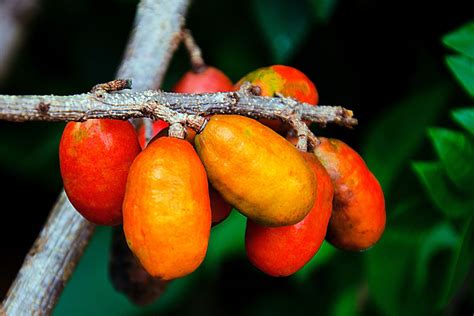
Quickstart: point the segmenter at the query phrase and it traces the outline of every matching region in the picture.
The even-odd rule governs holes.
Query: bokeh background
[[[254,268],[245,258],[243,239],[246,220],[236,212],[223,223],[214,228],[206,260],[198,270],[188,277],[172,282],[159,300],[144,309],[136,307],[111,287],[107,269],[112,229],[99,228],[66,288],[55,311],[55,315],[419,315],[471,315],[474,311],[474,193],[474,101],[474,24],[465,24],[474,18],[467,1],[439,2],[435,1],[315,0],[194,0],[187,21],[209,64],[219,67],[235,81],[255,68],[277,63],[291,65],[305,72],[318,86],[321,104],[340,105],[353,109],[361,124],[354,130],[330,127],[315,133],[340,138],[359,151],[384,188],[388,218],[386,231],[381,241],[369,251],[361,253],[342,252],[326,244],[303,270],[288,278],[270,278]],[[87,91],[94,85],[114,78],[135,14],[137,0],[40,0],[8,75],[0,84],[1,94],[72,94]],[[58,145],[64,123],[14,123],[0,122],[1,229],[2,251],[1,255],[0,293],[3,297],[40,229],[61,188],[58,160]],[[190,66],[182,47],[174,57],[163,89],[169,89]]]

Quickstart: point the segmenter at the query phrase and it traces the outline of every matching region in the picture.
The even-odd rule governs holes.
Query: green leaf
[[[435,122],[444,106],[447,102],[451,89],[445,84],[442,84],[433,86],[426,90],[422,90],[384,111],[379,118],[375,119],[364,138],[362,150],[362,154],[368,166],[375,175],[384,189],[384,192],[388,193],[396,176],[420,147],[420,145],[424,140],[426,128]]]
[[[422,241],[417,256],[415,270],[416,270],[414,282],[415,288],[420,292],[426,284],[428,277],[428,269],[430,261],[436,253],[437,254],[440,250],[447,249],[454,249],[458,240],[457,234],[449,222],[443,222],[432,229]]]
[[[471,216],[465,223],[463,228],[462,235],[456,248],[456,250],[451,262],[448,276],[445,288],[445,292],[443,297],[439,302],[439,308],[445,307],[451,300],[461,286],[474,262],[474,216]]]
[[[413,256],[416,251],[418,242],[418,237],[392,229],[385,232],[383,238],[375,248],[367,252],[366,260],[367,278],[371,296],[378,308],[382,310],[384,315],[395,316],[406,314],[407,311],[402,307],[400,303],[406,280],[410,278],[413,267]]]
[[[463,56],[458,55],[458,56],[446,56],[446,62],[448,66],[458,80],[471,97],[474,97],[474,59]]]
[[[463,26],[448,34],[444,36],[442,40],[445,45],[459,52],[472,58],[474,58],[474,21],[471,21]]]
[[[443,164],[439,162],[416,162],[412,165],[415,172],[419,177],[426,190],[428,195],[432,201],[442,213],[449,217],[456,218],[462,217],[471,214],[474,210],[474,199],[471,197],[465,197],[455,193],[449,186],[449,182],[445,172]]]
[[[309,0],[310,5],[312,6],[314,18],[315,18],[316,22],[324,24],[328,23],[332,15],[336,8],[338,1],[336,0]]]
[[[336,300],[333,306],[331,313],[332,316],[349,316],[358,315],[358,287],[351,287],[343,290]]]
[[[442,128],[432,128],[428,130],[429,135],[449,177],[460,190],[471,193],[474,192],[474,186],[472,185],[474,182],[474,147],[472,139],[460,132]]]
[[[451,115],[456,122],[457,122],[473,135],[474,135],[474,109],[472,108],[462,108],[460,109],[452,110]]]
[[[256,21],[259,25],[268,44],[274,63],[287,63],[302,43],[310,29],[311,23],[311,10],[305,1],[280,0],[276,1],[272,0],[254,0],[254,9],[256,17]]]
[[[293,275],[292,280],[302,283],[308,281],[313,272],[331,260],[337,252],[335,248],[328,243],[325,240],[316,254],[305,266]]]

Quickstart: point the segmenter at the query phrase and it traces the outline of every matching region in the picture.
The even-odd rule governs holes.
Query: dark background
[[[301,70],[314,80],[320,95],[320,104],[341,105],[353,109],[360,123],[356,129],[350,131],[332,127],[317,133],[340,138],[358,150],[384,186],[387,200],[388,230],[403,221],[416,236],[431,223],[442,223],[444,219],[425,195],[419,180],[409,166],[411,160],[432,159],[436,156],[423,130],[432,125],[455,126],[449,118],[450,109],[469,104],[470,99],[445,65],[444,57],[452,51],[441,44],[442,36],[469,21],[473,16],[467,1],[323,1],[226,1],[194,0],[186,24],[191,28],[208,64],[220,67],[234,82],[255,68],[277,63],[291,65]],[[366,253],[354,254],[337,251],[325,244],[322,260],[300,277],[276,279],[265,276],[246,261],[242,248],[243,219],[235,213],[229,220],[216,228],[216,243],[203,268],[171,289],[162,300],[146,310],[135,309],[119,294],[114,293],[107,281],[106,266],[110,229],[99,230],[60,302],[57,314],[109,314],[132,315],[141,313],[214,314],[340,314],[361,313],[378,315],[397,314],[395,307],[405,314],[462,313],[472,314],[474,310],[473,288],[465,285],[456,301],[440,309],[431,309],[438,297],[430,282],[435,281],[442,289],[444,269],[431,266],[433,261],[447,263],[451,251],[444,248],[430,256],[426,281],[421,289],[412,292],[410,287],[417,277],[411,274],[418,268],[416,264],[392,261],[386,252],[410,260],[420,248],[381,243]],[[127,0],[99,1],[42,0],[6,80],[0,83],[0,94],[72,94],[86,92],[95,84],[113,79],[132,25],[137,1]],[[1,260],[0,293],[3,297],[61,190],[57,150],[64,123],[14,123],[0,122],[0,168],[2,212],[0,238],[3,242]],[[397,152],[397,142],[410,137],[412,128],[420,141],[403,151],[397,171],[390,172],[385,169],[383,157]],[[189,66],[185,51],[180,47],[167,74],[164,90],[168,89]],[[394,216],[403,197],[412,195],[418,198],[413,217]],[[384,119],[395,113],[402,119],[388,131],[376,129]],[[320,17],[319,2],[335,5],[332,13]],[[381,143],[379,155],[370,155],[374,136]],[[400,286],[383,278],[400,271]],[[460,223],[452,223],[453,230],[459,231]],[[428,119],[419,118],[425,112],[431,112]],[[383,247],[385,251],[377,258],[377,250]],[[416,308],[415,300],[426,300]],[[377,287],[377,279],[387,286]],[[405,109],[402,116],[397,109]]]

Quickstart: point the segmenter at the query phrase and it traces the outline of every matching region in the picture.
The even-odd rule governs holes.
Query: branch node
[[[244,94],[242,95],[251,96],[260,96],[262,92],[261,88],[259,86],[253,85],[250,82],[246,81],[242,83],[238,92]]]
[[[46,115],[48,112],[50,108],[50,103],[40,102],[37,106],[36,108],[38,112],[40,112],[41,115]]]

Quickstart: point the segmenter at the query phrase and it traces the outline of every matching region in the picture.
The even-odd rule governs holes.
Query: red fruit
[[[166,122],[162,120],[157,120],[152,122],[152,138],[163,130],[169,126],[170,125]],[[145,126],[143,124],[138,130],[138,140],[141,148],[144,149],[146,146],[145,130]]]
[[[217,192],[210,184],[209,186],[209,193],[211,205],[212,217],[212,225],[216,225],[224,220],[230,215],[232,208],[232,206],[226,202],[219,192]]]
[[[274,97],[280,94],[287,97],[291,97],[301,102],[308,103],[314,105],[318,104],[319,98],[318,91],[310,79],[302,72],[292,67],[281,65],[276,65],[267,67],[260,68],[244,76],[236,85],[235,89],[239,89],[244,82],[250,82],[252,85],[260,88],[260,95],[265,96]],[[281,133],[287,130],[287,127],[282,122],[275,120],[261,119],[260,121],[264,124]]]
[[[122,223],[122,206],[128,172],[133,161],[140,151],[136,133],[132,125],[127,121],[104,119],[92,119],[82,123],[76,122],[69,122],[64,129],[59,148],[60,168],[65,190],[68,197],[73,206],[88,220],[99,225],[116,225]]]
[[[314,152],[328,172],[332,180],[335,190],[332,215],[330,221],[326,238],[329,242],[340,249],[358,251],[368,249],[378,241],[383,233],[385,226],[386,217],[383,190],[375,177],[370,171],[359,154],[343,142],[339,140],[320,137],[321,144],[315,148]]]
[[[325,238],[327,227],[331,214],[334,189],[329,176],[324,168],[313,154],[303,153],[303,155],[310,166],[316,177],[317,181],[316,199],[313,207],[308,214],[303,220],[296,224],[288,226],[274,227],[266,227],[256,223],[249,219],[247,221],[246,235],[245,238],[247,255],[252,264],[262,271],[272,276],[288,276],[296,272],[300,269],[316,254]]]
[[[229,78],[221,71],[215,67],[207,66],[203,71],[199,72],[190,71],[186,72],[183,76],[174,87],[172,91],[179,93],[209,93],[220,92],[233,91],[233,84]]]

